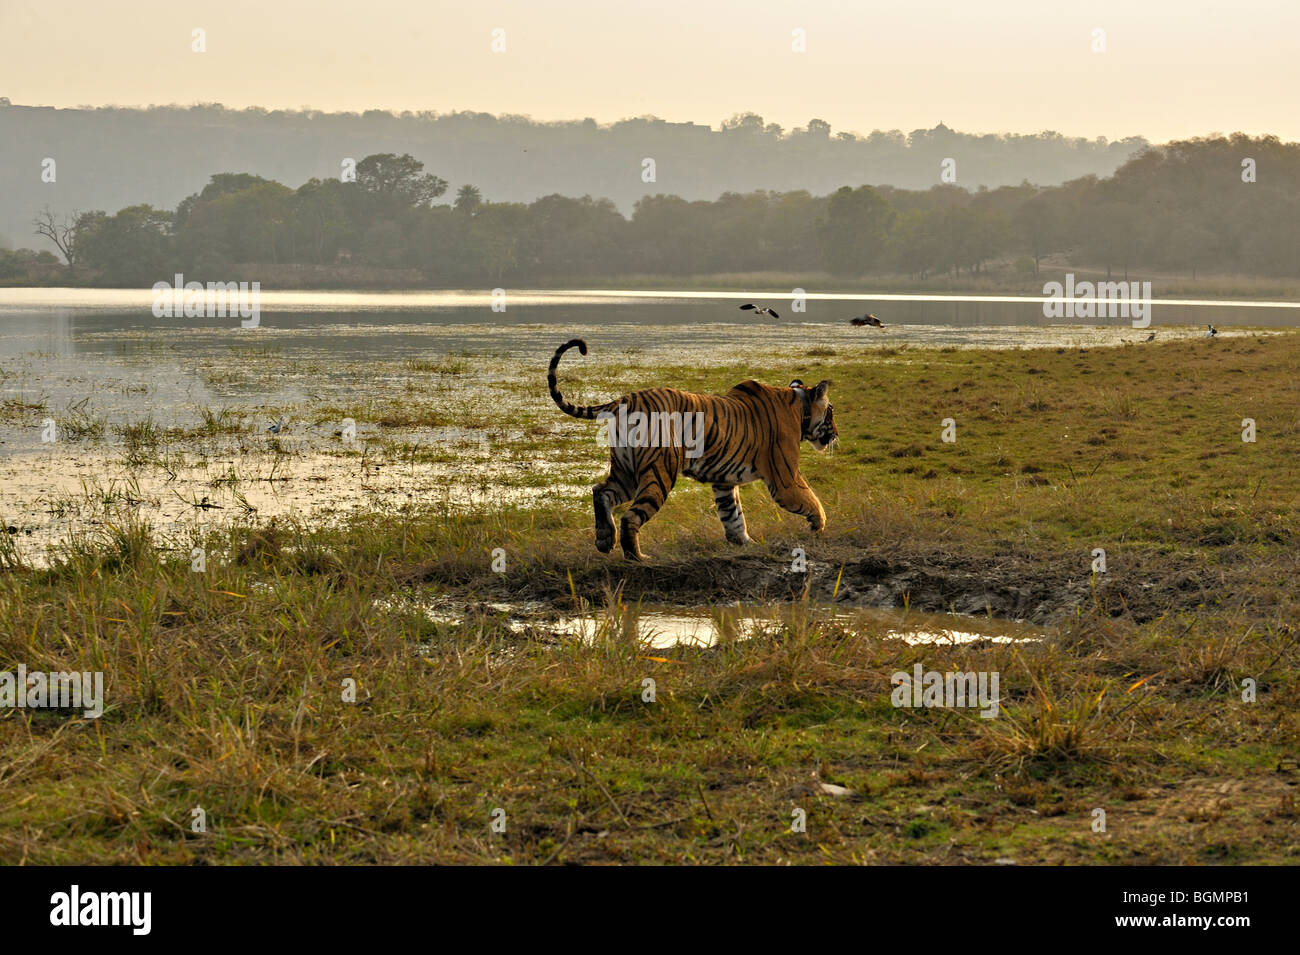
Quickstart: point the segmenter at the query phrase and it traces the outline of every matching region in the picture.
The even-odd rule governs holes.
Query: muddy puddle
[[[644,650],[668,649],[679,646],[708,647],[767,634],[810,627],[872,633],[887,639],[899,639],[914,645],[954,645],[980,642],[1009,643],[1040,641],[1044,632],[1026,624],[979,615],[925,613],[881,608],[798,605],[755,606],[749,605],[683,607],[647,604],[620,607],[618,611],[590,611],[578,614],[557,614],[536,603],[519,604],[491,603],[459,611],[444,604],[419,608],[434,623],[458,625],[493,622],[522,637],[554,641],[574,640],[593,645],[614,642],[634,643]]]

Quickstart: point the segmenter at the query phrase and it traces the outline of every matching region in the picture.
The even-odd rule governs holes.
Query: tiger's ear
[[[795,379],[790,382],[789,387],[794,388],[805,388],[804,384],[801,379]]]
[[[811,392],[810,397],[815,401],[820,400],[825,397],[831,384],[830,380],[821,380]]]

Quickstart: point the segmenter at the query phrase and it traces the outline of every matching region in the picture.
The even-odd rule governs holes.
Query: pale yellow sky
[[[1300,139],[1296,90],[1300,67],[1300,0],[1099,0],[1085,3],[1054,0],[902,0],[887,3],[828,0],[478,0],[462,3],[392,0],[0,0],[0,93],[15,103],[56,106],[220,102],[232,107],[486,111],[555,119],[593,117],[602,123],[644,114],[714,125],[736,112],[753,111],[789,129],[817,116],[841,131],[948,126],[970,132],[1059,132],[1090,137],[1142,135],[1154,141],[1236,130]],[[206,31],[206,53],[190,51],[195,28]],[[792,52],[794,29],[806,30],[806,53]],[[505,30],[505,52],[492,52],[493,28]],[[1093,29],[1105,30],[1105,52],[1093,52]]]

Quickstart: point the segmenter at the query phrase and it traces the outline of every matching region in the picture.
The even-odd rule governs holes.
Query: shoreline
[[[1183,299],[1245,305],[1275,301],[1279,307],[1300,307],[1300,281],[1243,275],[1192,278],[1146,273],[1114,273],[1108,277],[1103,269],[1054,267],[1043,269],[1035,278],[921,279],[892,275],[852,278],[820,273],[755,272],[676,275],[635,274],[563,277],[551,280],[535,278],[504,286],[508,291],[546,293],[603,292],[612,294],[697,293],[701,296],[761,294],[789,296],[793,288],[805,288],[809,298],[836,297],[891,300],[893,296],[937,297],[970,296],[992,301],[1042,301],[1044,285],[1074,275],[1077,281],[1152,282],[1154,303],[1176,304]],[[466,293],[490,298],[492,288],[502,286],[501,281],[485,279],[479,292],[465,283],[439,283],[408,270],[351,270],[346,278],[329,269],[237,265],[221,276],[192,276],[198,281],[261,282],[262,293],[299,294],[314,292],[334,294],[441,294]],[[151,296],[149,289],[57,282],[34,284],[0,284],[0,301],[12,291],[32,290],[116,293],[132,291]]]

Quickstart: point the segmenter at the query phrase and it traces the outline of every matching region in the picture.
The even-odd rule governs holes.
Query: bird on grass
[[[1218,330],[1211,324],[1207,326],[1208,330],[1203,337],[1210,338],[1217,336]]]
[[[853,326],[858,327],[868,326],[880,328],[886,327],[875,315],[867,314],[862,316],[852,318],[849,323]]]
[[[740,310],[754,311],[758,315],[769,315],[773,318],[779,319],[780,315],[775,311],[769,307],[763,306],[757,306],[750,303],[739,306]]]
[[[283,430],[287,422],[287,418],[285,416],[281,416],[277,421],[266,429],[266,431],[274,435],[280,434]]]
[[[1156,333],[1152,332],[1145,340],[1147,342],[1153,341],[1156,337]]]

